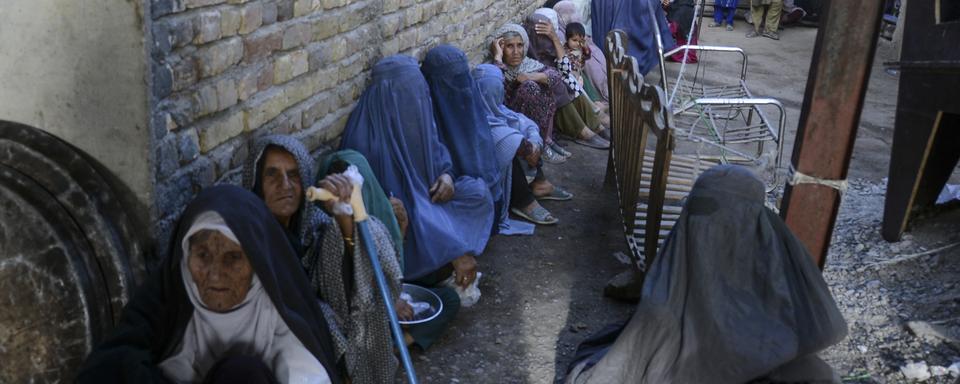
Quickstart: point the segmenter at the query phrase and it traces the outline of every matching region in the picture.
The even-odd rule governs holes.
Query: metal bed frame
[[[663,42],[659,28],[654,28],[657,46],[661,81],[660,85],[666,90],[672,89],[669,100],[674,116],[676,136],[687,141],[708,145],[719,150],[720,154],[715,159],[724,163],[752,163],[759,166],[763,163],[764,143],[771,142],[776,145],[772,180],[768,182],[767,191],[771,191],[778,186],[783,154],[783,142],[786,119],[784,107],[775,98],[755,97],[749,90],[746,79],[748,59],[747,54],[739,47],[696,45],[681,45],[667,52],[663,52]],[[693,81],[684,79],[686,63],[682,63],[679,78],[672,81],[668,80],[664,59],[684,50],[700,52],[714,52],[740,56],[740,80],[735,84],[709,86],[694,77]],[[699,35],[704,1],[696,3],[694,31]],[[771,106],[779,112],[776,127],[762,110],[760,106]],[[733,146],[756,143],[756,153],[751,153],[742,147]],[[652,15],[652,22],[658,23],[656,17]]]

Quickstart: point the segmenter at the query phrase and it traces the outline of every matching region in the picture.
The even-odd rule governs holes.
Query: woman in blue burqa
[[[457,173],[449,149],[440,141],[428,86],[415,59],[409,56],[395,55],[383,59],[374,66],[371,84],[361,96],[347,123],[341,145],[345,149],[354,149],[365,156],[386,193],[401,199],[409,214],[409,232],[404,242],[404,279],[428,286],[438,284],[454,273],[456,284],[466,287],[476,279],[477,267],[475,257],[483,252],[489,238],[494,219],[493,201],[485,179]]]
[[[626,326],[609,327],[580,344],[565,383],[570,384],[615,383],[657,384],[662,383],[839,383],[839,379],[828,365],[816,356],[818,352],[844,338],[847,332],[846,324],[819,270],[810,255],[777,214],[765,207],[765,184],[743,166],[719,165],[705,171],[696,181],[673,228],[646,272],[640,302]]]
[[[120,323],[110,336],[89,355],[76,381],[80,383],[199,383],[277,383],[338,383],[344,380],[334,360],[332,340],[318,301],[282,228],[260,198],[237,186],[216,186],[202,191],[186,208],[178,224],[171,251],[151,277],[125,307]]]
[[[515,129],[503,125],[496,121],[488,119],[484,95],[470,70],[468,59],[462,51],[450,45],[442,45],[428,51],[422,69],[430,88],[437,117],[437,124],[442,140],[451,152],[455,169],[460,165],[462,174],[483,178],[489,185],[495,202],[498,232],[504,234],[532,234],[534,229],[531,225],[509,219],[507,212],[511,207],[511,192],[521,192],[518,190],[512,191],[509,182],[514,158],[526,148],[526,157],[531,158],[535,167],[539,162],[539,145],[535,150],[530,146],[520,148],[524,137]],[[557,221],[534,200],[524,179],[523,188],[533,201],[524,201],[520,216],[539,224],[552,224]],[[548,198],[558,195],[566,197],[567,193],[549,183],[540,171],[536,186],[542,186],[541,194]],[[502,74],[498,85],[503,95]],[[543,142],[537,132],[535,142]],[[525,173],[515,175],[522,179]]]
[[[539,200],[570,200],[574,195],[549,182],[543,171],[541,157],[544,143],[536,123],[524,115],[514,111],[505,106],[504,74],[497,66],[490,64],[480,64],[472,72],[480,91],[487,120],[497,141],[497,159],[504,165],[507,172],[503,177],[505,192],[509,199],[506,207],[500,207],[498,214],[505,217],[509,211],[531,222],[543,225],[556,223],[560,221],[539,204]],[[519,229],[523,227],[510,223],[509,229]],[[505,151],[500,148],[510,149],[514,152]],[[501,225],[502,234],[505,226]],[[527,178],[533,178],[530,183]]]
[[[606,50],[605,40],[607,33],[615,29],[620,29],[626,32],[628,36],[626,53],[636,58],[640,73],[645,75],[659,63],[655,31],[659,31],[662,41],[664,52],[674,48],[676,44],[672,37],[660,0],[593,0],[591,6],[592,29],[594,42]]]

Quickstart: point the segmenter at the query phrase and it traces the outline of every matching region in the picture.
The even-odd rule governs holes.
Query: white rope
[[[820,185],[835,189],[838,191],[841,196],[845,193],[848,187],[848,180],[839,180],[825,179],[807,175],[796,170],[793,164],[790,164],[788,178],[788,185],[811,184]]]

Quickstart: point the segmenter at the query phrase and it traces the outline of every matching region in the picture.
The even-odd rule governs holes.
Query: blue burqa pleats
[[[605,50],[607,49],[605,41],[607,33],[615,29],[620,29],[626,32],[628,36],[627,53],[636,58],[640,72],[644,75],[659,64],[655,33],[655,29],[659,29],[665,51],[673,49],[675,45],[662,7],[659,0],[593,0],[591,6],[591,13],[593,37],[595,44]]]
[[[441,141],[450,152],[454,174],[476,177],[482,179],[490,189],[492,197],[496,204],[504,203],[503,190],[499,182],[502,172],[494,156],[494,145],[490,127],[487,122],[481,94],[471,74],[468,60],[464,53],[459,49],[450,45],[440,45],[427,52],[421,69],[428,84],[436,118],[436,123]]]
[[[505,204],[497,206],[497,210],[499,233],[503,235],[533,235],[535,227],[533,224],[515,220],[509,218],[509,203],[512,175],[512,163],[518,148],[524,139],[538,147],[542,147],[543,143],[538,126],[531,120],[523,115],[508,109],[503,103],[505,99],[504,78],[502,71],[496,66],[489,64],[480,64],[471,72],[480,90],[487,121],[493,137],[497,161],[504,171],[500,181],[505,195]]]
[[[341,143],[342,149],[354,149],[365,156],[386,193],[400,199],[406,207],[410,221],[404,244],[404,279],[414,280],[436,270],[463,254],[480,255],[487,243],[493,223],[493,203],[489,189],[483,179],[455,174],[450,153],[439,137],[428,87],[415,59],[409,56],[395,55],[383,59],[373,67],[371,84],[361,96],[347,123]],[[429,188],[439,176],[445,173],[453,175],[456,191],[452,200],[438,204],[431,202]]]

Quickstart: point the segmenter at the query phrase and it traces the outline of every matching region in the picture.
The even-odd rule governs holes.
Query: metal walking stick
[[[365,209],[361,192],[362,181],[358,183],[354,181],[350,204],[354,213],[354,220],[358,227],[360,234],[360,240],[364,249],[369,256],[381,295],[389,317],[391,328],[395,343],[400,353],[402,362],[406,371],[409,384],[414,384],[418,382],[408,350],[404,341],[403,335],[383,272],[379,261],[379,257],[371,236],[367,221],[369,217]],[[327,201],[337,199],[332,193],[322,188],[309,187],[306,192],[307,201]]]

